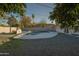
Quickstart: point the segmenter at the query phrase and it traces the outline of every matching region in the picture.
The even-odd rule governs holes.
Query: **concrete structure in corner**
[[[34,33],[26,34],[18,38],[23,39],[48,39],[53,37],[57,35],[59,33],[55,32],[43,32],[39,33]]]

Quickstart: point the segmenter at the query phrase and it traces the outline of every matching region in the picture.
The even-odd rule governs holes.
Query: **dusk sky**
[[[50,14],[48,13],[52,11],[54,6],[52,5],[54,4],[49,4],[51,3],[47,4],[45,3],[41,4],[29,3],[31,4],[27,4],[27,10],[26,15],[31,16],[33,13],[35,15],[35,19],[33,20],[36,22],[40,22],[42,20],[46,20],[46,22],[50,23],[50,20],[48,19],[49,15]]]

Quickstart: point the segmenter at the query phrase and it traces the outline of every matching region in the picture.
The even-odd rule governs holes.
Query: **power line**
[[[42,3],[35,3],[36,5],[49,8],[53,9],[53,6],[52,8],[53,4],[52,5],[52,6],[47,5]],[[31,13],[33,13],[32,11]]]
[[[37,3],[37,5],[49,8],[53,9],[53,7],[40,3]]]
[[[52,8],[53,4],[52,5],[52,6],[47,5],[45,4],[39,3],[35,3],[36,5],[44,7],[53,9],[53,6]],[[30,13],[33,13],[31,10]]]

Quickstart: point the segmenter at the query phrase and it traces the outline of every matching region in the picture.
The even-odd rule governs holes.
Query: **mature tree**
[[[20,21],[21,25],[21,28],[29,27],[31,24],[31,18],[28,16],[23,16]]]
[[[11,27],[17,27],[18,29],[18,22],[14,16],[12,16],[8,18],[8,22],[7,23],[9,24],[10,28],[10,34],[11,32]]]
[[[23,16],[25,11],[26,5],[27,4],[21,3],[3,3],[5,4],[0,4],[0,19],[2,17],[3,18],[7,18],[8,19],[8,23],[10,26],[10,33],[11,31],[11,26],[13,26],[13,22],[15,22],[15,20],[11,15],[15,14],[18,15]],[[10,16],[7,16],[8,15]],[[11,22],[11,20],[12,20],[12,21]]]
[[[75,24],[76,24],[79,17],[79,4],[72,3],[74,4],[70,3],[66,4],[64,3],[60,3],[62,4],[55,4],[55,7],[51,13],[50,11],[50,18],[49,16],[50,20],[55,20],[58,25],[59,23],[61,27],[65,29],[63,30],[68,33],[69,32],[69,28],[73,28]]]

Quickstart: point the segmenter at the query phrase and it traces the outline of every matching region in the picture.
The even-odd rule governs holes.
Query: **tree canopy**
[[[31,25],[31,18],[28,16],[23,16],[20,21],[21,27],[22,28],[27,27]]]
[[[21,3],[3,3],[5,4],[0,4],[0,17],[4,17],[6,14],[13,13],[17,13],[21,15],[23,15],[25,11],[26,5],[27,4]]]
[[[50,11],[50,17],[49,15],[50,20],[55,20],[58,25],[59,23],[62,28],[65,28],[66,32],[68,32],[68,28],[73,27],[74,27],[75,24],[76,26],[77,21],[79,18],[79,4],[73,3],[74,4],[70,3],[65,4],[67,3],[61,3],[59,4],[55,4],[55,7],[51,13]],[[67,30],[66,31],[66,29],[67,29]]]
[[[8,18],[8,22],[7,23],[12,27],[17,27],[18,22],[14,16],[12,16]]]
[[[32,14],[33,24],[34,22],[35,15],[33,14]]]

